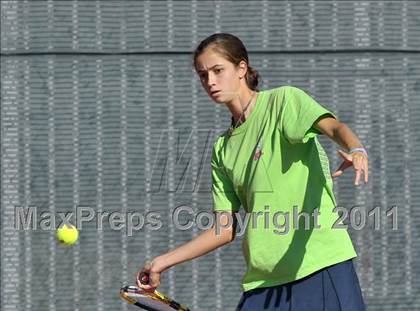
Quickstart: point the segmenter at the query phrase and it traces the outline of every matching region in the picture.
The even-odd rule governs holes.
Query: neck
[[[240,94],[230,102],[226,104],[232,115],[235,124],[240,123],[247,119],[254,107],[256,100],[256,91],[246,90]],[[247,106],[249,102],[249,106]],[[246,109],[244,113],[245,107]]]

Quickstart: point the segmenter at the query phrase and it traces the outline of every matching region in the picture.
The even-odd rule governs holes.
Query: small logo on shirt
[[[253,160],[257,160],[263,155],[262,148],[262,139],[259,140],[261,141],[259,141],[254,155]]]

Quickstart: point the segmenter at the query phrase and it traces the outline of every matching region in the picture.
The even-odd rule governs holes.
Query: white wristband
[[[367,154],[367,150],[366,152],[365,148],[351,148],[349,151],[350,154],[356,152],[362,152],[367,156],[365,157],[369,156]]]

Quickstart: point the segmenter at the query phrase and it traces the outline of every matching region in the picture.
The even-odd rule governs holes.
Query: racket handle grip
[[[141,284],[145,285],[149,284],[150,279],[149,274],[145,272],[141,272],[139,276],[139,280]]]

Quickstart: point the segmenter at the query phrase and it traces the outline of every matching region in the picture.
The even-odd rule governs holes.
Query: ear
[[[246,62],[242,60],[242,62],[241,60],[238,66],[238,70],[240,78],[244,78],[247,72],[248,66]]]

